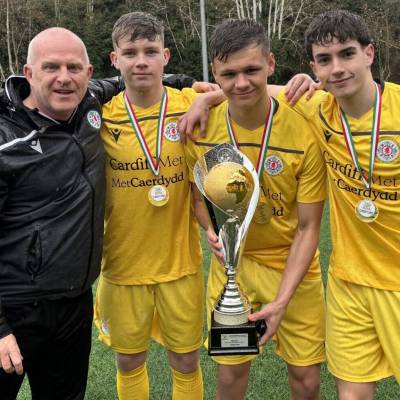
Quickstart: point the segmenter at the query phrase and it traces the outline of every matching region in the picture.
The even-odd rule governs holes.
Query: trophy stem
[[[251,308],[249,303],[245,296],[241,292],[239,286],[236,281],[236,268],[229,264],[226,269],[227,281],[214,307],[214,317],[216,322],[225,325],[238,325],[248,323],[248,315],[250,314]]]

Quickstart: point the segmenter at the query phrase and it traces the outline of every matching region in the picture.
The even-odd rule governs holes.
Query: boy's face
[[[238,107],[245,109],[251,109],[262,99],[267,95],[266,89],[267,77],[271,75],[274,71],[275,61],[272,53],[265,54],[261,46],[251,45],[247,47],[229,55],[226,61],[222,61],[214,59],[212,65],[212,69],[215,80],[219,85],[228,99],[229,104]]]
[[[147,91],[157,85],[162,84],[162,78],[164,67],[168,62],[170,55],[169,50],[164,48],[162,39],[158,37],[153,41],[143,38],[139,38],[132,42],[127,34],[119,40],[115,51],[111,52],[110,57],[111,61],[116,68],[120,71],[126,85],[130,90]]]
[[[364,47],[356,40],[350,39],[341,44],[336,38],[331,43],[321,44],[312,44],[313,60],[310,64],[313,71],[316,76],[321,82],[324,88],[330,92],[338,99],[351,97],[358,93],[361,87],[372,78],[370,68],[373,62],[374,54],[374,49],[371,43]]]

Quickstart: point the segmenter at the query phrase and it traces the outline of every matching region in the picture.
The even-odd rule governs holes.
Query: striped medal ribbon
[[[271,97],[268,97],[270,105],[268,113],[266,119],[262,136],[260,147],[260,151],[258,157],[256,169],[258,175],[260,178],[264,169],[264,165],[270,136],[272,128],[273,117],[275,110],[275,104]],[[226,123],[228,132],[231,142],[236,148],[240,150],[239,146],[234,133],[233,128],[230,121],[229,109],[227,105],[226,110]]]
[[[372,186],[372,177],[376,153],[379,140],[381,111],[382,105],[382,96],[380,87],[375,81],[374,83],[376,92],[375,95],[373,110],[373,118],[371,134],[370,152],[369,157],[368,176],[365,170],[361,167],[355,147],[349,123],[345,113],[341,108],[340,111],[341,122],[347,150],[357,171],[360,175],[363,183],[366,189],[370,190]],[[379,211],[375,202],[369,198],[364,198],[356,204],[355,209],[356,216],[362,221],[369,223],[374,221],[378,216]]]
[[[275,112],[275,104],[271,97],[268,97],[270,107],[267,115],[261,140],[256,169],[259,179],[261,178],[264,168],[267,151],[272,128],[274,112]],[[260,191],[260,198],[253,218],[256,223],[263,224],[268,223],[272,216],[272,211],[271,207],[267,205],[266,199],[263,199]],[[229,109],[227,105],[226,112],[226,124],[229,137],[232,145],[239,149],[239,146],[235,136],[233,128],[230,121]]]
[[[156,139],[156,146],[155,159],[152,155],[134,111],[133,106],[126,91],[124,93],[124,99],[125,107],[129,117],[134,132],[152,172],[156,176],[158,176],[160,171],[160,162],[163,140],[163,136],[168,100],[167,92],[164,90],[161,100],[159,109],[157,130]],[[168,189],[163,185],[155,185],[149,190],[148,197],[150,203],[157,207],[165,205],[169,199]]]

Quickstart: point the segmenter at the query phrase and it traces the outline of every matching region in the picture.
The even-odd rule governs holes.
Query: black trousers
[[[32,394],[32,400],[84,400],[88,371],[89,358],[91,346],[91,332],[93,312],[93,302],[91,289],[78,297],[55,300],[42,300],[32,303],[20,305],[3,305],[4,314],[12,328],[23,357],[24,372],[28,377]],[[24,377],[15,373],[9,374],[0,369],[0,400],[12,400],[16,398]]]

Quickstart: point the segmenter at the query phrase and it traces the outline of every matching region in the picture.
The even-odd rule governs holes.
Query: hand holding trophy
[[[247,320],[251,312],[251,307],[248,300],[240,290],[236,280],[236,274],[247,231],[256,208],[259,196],[259,190],[258,175],[249,159],[237,149],[229,144],[220,144],[205,153],[202,158],[198,160],[194,168],[194,178],[196,185],[205,198],[208,209],[216,231],[219,232],[219,238],[224,255],[224,265],[227,277],[227,281],[216,303],[212,312],[209,336],[209,355],[258,354],[259,350],[257,345],[258,339],[256,324]]]

